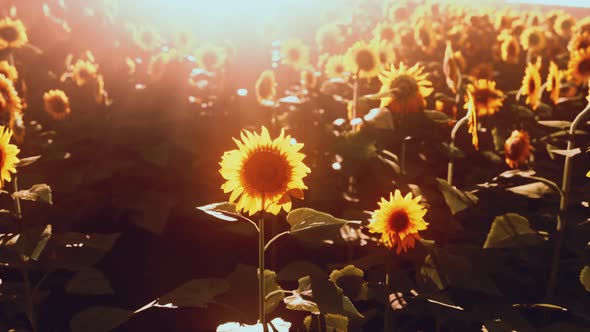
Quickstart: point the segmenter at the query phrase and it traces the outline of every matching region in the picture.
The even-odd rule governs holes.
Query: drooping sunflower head
[[[527,64],[520,91],[521,95],[527,96],[525,103],[529,104],[533,110],[536,110],[539,105],[541,92],[541,79],[540,70],[541,62],[538,60],[536,64],[530,63]]]
[[[577,33],[573,35],[568,44],[568,48],[569,52],[574,52],[580,50],[585,49],[590,47],[590,32],[580,32],[582,33]]]
[[[295,69],[299,69],[304,67],[309,64],[309,48],[301,40],[297,39],[292,39],[284,42],[281,47],[281,52],[282,63],[292,66]]]
[[[223,65],[226,59],[226,55],[224,49],[220,47],[209,44],[201,47],[196,51],[196,56],[197,62],[200,67],[210,72],[214,72],[220,69]]]
[[[19,96],[14,86],[13,82],[4,76],[0,74],[0,124],[10,124],[14,122],[15,114],[22,112],[23,107],[21,98]]]
[[[346,77],[348,73],[345,62],[345,56],[341,55],[330,56],[326,62],[325,67],[325,73],[328,78],[342,78]]]
[[[547,83],[546,90],[550,92],[550,98],[554,104],[558,103],[560,96],[561,82],[563,78],[564,74],[552,60],[550,63],[548,76],[547,79]]]
[[[315,69],[310,67],[311,68],[305,68],[301,70],[300,76],[300,80],[301,86],[308,90],[310,89],[314,89],[317,85],[317,78]]]
[[[393,25],[387,22],[381,22],[374,28],[373,33],[374,38],[380,41],[384,41],[389,43],[393,43],[395,42],[396,34],[397,36],[396,31]]]
[[[395,249],[396,253],[407,252],[408,248],[413,248],[416,240],[420,239],[419,231],[427,229],[428,223],[423,220],[426,213],[426,209],[420,202],[422,196],[414,197],[410,192],[404,197],[398,189],[394,193],[390,193],[389,199],[382,198],[378,204],[379,208],[372,213],[370,221],[369,228],[372,233],[381,233],[381,242],[391,249]]]
[[[277,84],[273,70],[264,70],[261,74],[257,80],[255,86],[255,91],[257,99],[260,105],[267,106],[274,105],[274,100],[277,94],[276,87]]]
[[[467,109],[468,115],[468,131],[472,136],[472,144],[477,151],[478,149],[478,145],[479,141],[478,134],[478,113],[476,109],[475,99],[471,92],[470,92],[468,88],[466,96],[467,98],[464,109]]]
[[[51,90],[43,94],[44,105],[45,111],[56,120],[62,120],[71,113],[69,99],[65,93],[61,90]]]
[[[449,40],[446,47],[443,62],[443,71],[445,75],[447,85],[455,94],[458,89],[460,83],[461,75],[459,65],[454,53],[452,49],[452,45]]]
[[[522,33],[520,39],[521,44],[523,49],[528,51],[529,50],[532,52],[538,52],[542,50],[545,46],[546,42],[546,38],[543,29],[537,26],[532,26],[525,29]]]
[[[508,36],[510,37],[502,39],[500,49],[501,47],[501,59],[505,62],[509,63],[514,64],[518,63],[521,50],[521,46],[516,38],[512,36]]]
[[[0,20],[0,50],[8,49],[9,48],[13,49],[20,48],[24,46],[28,43],[28,38],[25,27],[22,21],[17,19],[13,19],[8,17]]]
[[[570,53],[570,59],[568,63],[568,77],[573,81],[578,84],[586,85],[590,76],[590,47],[578,50],[574,52]]]
[[[371,78],[377,76],[381,70],[381,66],[379,56],[379,51],[374,43],[370,44],[363,41],[358,41],[348,51],[346,55],[346,62],[348,70],[352,73],[359,73],[359,77],[366,78]]]
[[[576,23],[574,18],[568,14],[563,13],[556,18],[554,25],[554,31],[560,36],[564,38],[568,38],[571,36]]]
[[[332,54],[338,51],[344,41],[344,37],[338,25],[334,24],[326,24],[319,28],[316,34],[316,42],[319,48],[323,52],[332,53]]]
[[[83,86],[90,82],[96,81],[98,77],[98,65],[91,61],[87,60],[78,59],[74,64],[71,69],[72,73],[72,77],[78,86]]]
[[[10,144],[10,140],[13,134],[12,130],[4,126],[0,126],[0,189],[4,188],[4,181],[11,182],[11,173],[16,173],[16,165],[19,161],[19,158],[17,156],[20,151],[16,145]]]
[[[496,89],[496,81],[480,79],[471,84],[471,83],[467,85],[467,91],[471,94],[476,112],[478,117],[481,116],[491,115],[497,112],[498,109],[502,106],[504,95],[502,91]],[[468,103],[466,103],[464,108],[467,109]]]
[[[162,39],[158,32],[152,28],[148,26],[141,25],[133,27],[132,34],[133,40],[138,47],[142,50],[147,52],[156,50],[162,43]]]
[[[394,112],[408,113],[421,111],[426,105],[425,98],[429,96],[433,91],[432,83],[427,78],[428,74],[423,72],[424,68],[418,64],[408,68],[403,62],[399,64],[399,69],[392,65],[389,70],[385,70],[378,76],[382,84],[379,94],[382,95],[381,100],[380,107],[388,107]]]
[[[311,171],[303,162],[305,155],[300,151],[304,144],[292,142],[292,138],[282,130],[280,136],[272,140],[266,128],[262,127],[261,134],[243,131],[241,135],[241,141],[235,139],[238,149],[227,152],[222,156],[220,173],[226,181],[221,187],[225,193],[231,193],[229,202],[237,202],[237,210],[245,212],[252,215],[259,211],[265,211],[276,215],[283,209],[288,212],[292,208],[291,197],[302,198],[305,187],[303,179]]]
[[[505,161],[510,168],[515,169],[519,168],[526,164],[530,157],[530,152],[531,148],[529,136],[527,132],[518,130],[514,130],[509,138],[505,141]]]
[[[3,75],[13,82],[13,83],[17,81],[18,77],[18,72],[15,66],[11,65],[8,61],[0,61],[0,75]]]

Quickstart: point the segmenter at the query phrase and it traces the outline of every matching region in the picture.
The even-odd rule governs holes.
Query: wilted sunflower
[[[22,101],[17,92],[12,81],[0,74],[0,122],[4,124],[13,124],[15,114],[20,113],[23,108]]]
[[[78,86],[83,86],[90,82],[97,80],[98,74],[98,65],[90,61],[86,60],[78,59],[71,69],[72,73],[72,77]]]
[[[338,51],[344,41],[344,37],[338,25],[334,24],[326,24],[319,28],[316,34],[316,42],[320,50],[323,52],[333,53]]]
[[[237,202],[237,210],[247,212],[250,216],[261,210],[277,215],[282,208],[288,212],[291,208],[291,196],[303,198],[303,191],[306,187],[303,182],[303,178],[312,171],[303,162],[305,155],[299,152],[304,144],[291,142],[291,137],[282,130],[278,138],[272,140],[266,128],[262,127],[261,135],[244,130],[241,135],[242,141],[234,140],[239,149],[226,152],[222,157],[220,173],[226,181],[221,187],[225,193],[231,192],[229,202]]]
[[[291,39],[283,43],[281,47],[281,56],[283,64],[291,65],[293,68],[298,69],[305,67],[309,64],[309,49],[301,40],[297,39]]]
[[[0,126],[0,189],[4,188],[4,181],[11,182],[11,173],[16,173],[16,165],[19,161],[17,155],[20,151],[16,145],[10,144],[10,140],[12,136],[13,132],[9,129],[4,126]]]
[[[345,58],[342,54],[329,57],[325,65],[325,73],[328,78],[342,78],[346,77],[347,73],[345,62]]]
[[[379,51],[374,43],[372,44],[368,44],[363,41],[358,41],[347,51],[346,58],[346,66],[351,73],[359,73],[359,77],[364,78],[371,78],[377,76],[381,69],[381,65],[379,57]]]
[[[575,26],[576,22],[574,18],[567,14],[563,13],[557,17],[555,22],[554,25],[554,29],[557,35],[558,35],[564,38],[569,38],[571,35]]]
[[[470,91],[468,89],[467,94],[467,99],[464,108],[467,109],[468,121],[468,131],[472,136],[472,144],[477,151],[479,149],[478,145],[479,141],[478,134],[478,113],[476,109],[475,99]]]
[[[196,56],[197,62],[200,67],[210,72],[214,72],[222,67],[225,61],[225,53],[223,48],[211,45],[206,45],[199,48],[196,52]]]
[[[518,63],[521,49],[521,47],[517,39],[512,36],[508,36],[507,38],[503,38],[501,42],[501,57],[503,61],[509,63],[514,64]]]
[[[301,70],[300,76],[300,80],[301,86],[308,90],[310,89],[314,89],[317,85],[317,80],[316,71],[312,68],[306,68]]]
[[[516,169],[526,164],[530,157],[530,148],[531,150],[529,135],[524,131],[514,130],[509,138],[505,141],[505,160],[508,166],[513,169]]]
[[[471,83],[467,85],[467,91],[470,92],[473,97],[474,106],[478,117],[480,116],[493,115],[502,105],[504,96],[503,92],[495,88],[496,84],[495,81],[479,79],[472,84]],[[467,103],[464,108],[467,109]]]
[[[55,119],[60,120],[64,119],[71,111],[68,96],[61,90],[50,90],[44,94],[43,98],[45,111],[49,114]]]
[[[25,27],[21,20],[16,19],[14,20],[8,17],[0,20],[0,50],[2,50],[10,48],[14,49],[23,47],[28,43],[28,39]]]
[[[570,52],[574,52],[583,49],[589,48],[590,46],[590,32],[580,32],[582,33],[577,33],[573,35],[569,43],[568,44],[568,49]]]
[[[7,61],[0,61],[0,75],[3,75],[13,82],[16,82],[18,78],[18,72],[16,68]]]
[[[426,106],[425,98],[429,96],[433,91],[432,83],[427,78],[428,74],[423,72],[424,68],[416,64],[410,68],[406,67],[402,61],[397,68],[391,64],[390,70],[384,70],[379,76],[382,86],[379,92],[380,95],[387,94],[379,99],[381,99],[380,107],[388,107],[394,112],[410,113],[419,111]]]
[[[394,43],[395,41],[396,33],[395,29],[393,25],[387,22],[380,22],[375,28],[373,31],[374,38],[379,41],[384,41],[390,43]]]
[[[588,80],[590,77],[590,47],[585,49],[581,49],[570,54],[570,59],[568,63],[568,76],[575,82],[579,84],[587,84]]]
[[[542,50],[545,46],[546,42],[546,38],[544,32],[542,28],[536,26],[532,26],[525,29],[522,33],[520,37],[520,41],[523,49],[527,51],[538,52]]]
[[[413,248],[416,240],[420,239],[418,232],[426,229],[428,225],[423,218],[426,213],[426,208],[420,203],[421,196],[414,198],[410,192],[404,197],[398,189],[394,193],[390,193],[389,200],[382,198],[378,204],[380,208],[372,212],[369,227],[371,233],[381,233],[381,241],[387,246],[392,249],[396,249],[396,253],[407,252],[407,248]]]
[[[446,47],[443,62],[443,71],[445,75],[447,86],[455,93],[456,93],[461,83],[461,75],[458,63],[452,48],[450,40]]]
[[[258,101],[260,105],[267,106],[274,105],[274,100],[276,97],[277,92],[276,89],[276,85],[277,85],[274,73],[272,70],[264,70],[261,74],[257,80],[255,86],[255,93]]]
[[[547,81],[546,89],[550,94],[550,98],[554,104],[558,103],[560,97],[561,81],[564,75],[564,74],[552,60],[550,63],[548,76]]]
[[[537,60],[536,64],[530,63],[527,64],[520,91],[521,95],[527,96],[526,103],[531,106],[533,110],[536,110],[539,105],[540,100],[541,88],[541,78],[540,71],[541,61]]]

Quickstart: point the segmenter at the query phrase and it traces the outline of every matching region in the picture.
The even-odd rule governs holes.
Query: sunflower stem
[[[348,120],[353,120],[357,118],[359,99],[359,81],[360,69],[358,69],[354,77],[353,94],[353,102],[351,118],[351,119]],[[353,125],[352,129],[354,133],[360,129],[359,125]]]
[[[468,122],[469,118],[469,111],[465,116],[458,121],[457,122],[451,131],[450,144],[451,149],[455,148],[456,147],[455,142],[458,131],[464,124]],[[453,182],[454,162],[454,158],[451,156],[450,160],[449,160],[447,176],[447,181],[452,187]]]
[[[13,196],[15,207],[17,219],[20,220],[18,221],[22,220],[22,211],[20,201],[21,200],[17,197],[15,197]],[[19,191],[18,186],[17,180],[17,176],[15,174],[12,182],[13,184],[13,192],[15,193]]]
[[[385,272],[385,295],[384,318],[384,332],[389,331],[390,327],[390,304],[391,306],[390,297],[390,280],[391,258],[392,260],[391,254],[389,254],[386,261]]]
[[[259,272],[258,270],[259,278],[259,320],[263,327],[263,332],[268,332],[268,327],[266,323],[265,310],[265,291],[264,286],[265,278],[264,273],[265,269],[264,254],[265,250],[264,231],[264,220],[265,202],[265,198],[263,195],[262,199],[259,223]]]
[[[571,178],[572,160],[573,156],[567,155],[564,162],[564,167],[562,181],[560,208],[558,215],[556,228],[557,236],[553,253],[552,262],[547,289],[546,296],[547,300],[551,299],[554,294],[558,271],[561,247],[564,239],[566,223],[566,217],[569,200],[569,195],[571,183]],[[571,150],[575,147],[574,134],[578,126],[582,121],[590,112],[590,102],[577,116],[570,126],[567,150]]]

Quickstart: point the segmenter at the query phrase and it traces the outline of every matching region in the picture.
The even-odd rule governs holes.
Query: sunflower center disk
[[[578,68],[579,73],[584,76],[586,76],[590,75],[590,58],[586,59],[585,59],[579,63]]]
[[[527,145],[524,139],[517,139],[510,144],[506,152],[507,157],[512,160],[519,160],[525,156],[526,150],[526,145]]]
[[[415,79],[409,75],[401,75],[392,81],[390,86],[393,91],[392,93],[399,99],[406,99],[410,98],[414,96],[418,93],[419,88],[417,83]]]
[[[405,230],[406,230],[410,223],[410,219],[406,211],[399,209],[401,210],[397,210],[393,211],[389,218],[388,223],[389,229],[394,231],[397,233],[401,232]]]
[[[534,47],[540,44],[541,38],[535,33],[534,33],[529,36],[529,45],[533,47]]]
[[[12,27],[6,27],[2,29],[0,29],[0,38],[8,42],[12,42],[16,40],[18,36],[18,33],[16,29]]]
[[[356,58],[356,63],[359,69],[359,70],[368,72],[374,70],[372,69],[376,66],[375,60],[371,52],[367,50],[362,50],[357,53]]]
[[[50,100],[50,104],[51,110],[52,110],[57,113],[64,113],[66,109],[64,101],[60,98],[59,97],[55,97]]]
[[[286,157],[275,151],[257,151],[250,156],[245,163],[242,172],[243,178],[248,187],[260,193],[277,193],[286,190],[290,177],[290,172],[291,168]]]
[[[530,94],[536,93],[536,85],[534,79],[529,79],[528,86],[528,90]]]

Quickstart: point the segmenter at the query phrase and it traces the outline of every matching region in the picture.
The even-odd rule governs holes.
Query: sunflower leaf
[[[172,291],[157,299],[153,306],[169,308],[176,308],[185,307],[200,308],[207,307],[207,304],[213,301],[215,297],[226,292],[229,288],[229,284],[225,279],[213,278],[207,279],[193,279],[178,287]]]
[[[52,199],[52,191],[50,187],[46,184],[37,184],[26,190],[21,190],[16,192],[12,194],[12,197],[24,200],[36,201],[45,202],[43,203],[53,204]]]
[[[110,283],[102,271],[92,268],[88,268],[80,271],[66,284],[66,291],[71,294],[101,295],[108,294],[114,294],[114,291],[111,286]]]
[[[528,219],[515,213],[508,213],[497,217],[496,217],[493,222],[483,247],[484,249],[495,248],[502,248],[513,247],[521,245],[535,245],[541,243],[543,240],[530,226]]]
[[[590,266],[586,266],[581,270],[580,275],[580,281],[586,290],[586,291],[590,292]]]
[[[214,203],[202,206],[196,208],[216,218],[221,220],[233,222],[238,220],[237,215],[239,215],[236,209],[236,205],[232,203],[226,202],[222,202],[218,203]]]
[[[39,160],[41,158],[41,154],[36,156],[24,158],[21,158],[18,163],[16,163],[15,167],[18,168],[19,168],[31,165],[32,164]]]
[[[70,322],[70,329],[74,332],[107,332],[112,330],[119,326],[131,318],[135,314],[131,311],[114,307],[96,306],[98,307],[92,307],[82,311],[75,315]]]
[[[291,227],[289,233],[305,241],[315,242],[320,241],[329,241],[340,237],[340,228],[349,223],[358,223],[358,222],[337,218],[329,214],[318,211],[308,208],[300,208],[291,211],[287,216],[287,221]]]
[[[473,194],[468,192],[464,192],[452,186],[446,181],[437,177],[439,191],[441,191],[447,204],[451,210],[452,214],[456,214],[478,203],[479,199]]]
[[[562,129],[570,128],[571,124],[572,123],[568,121],[548,120],[546,121],[538,121],[537,123],[544,126],[553,128]]]

